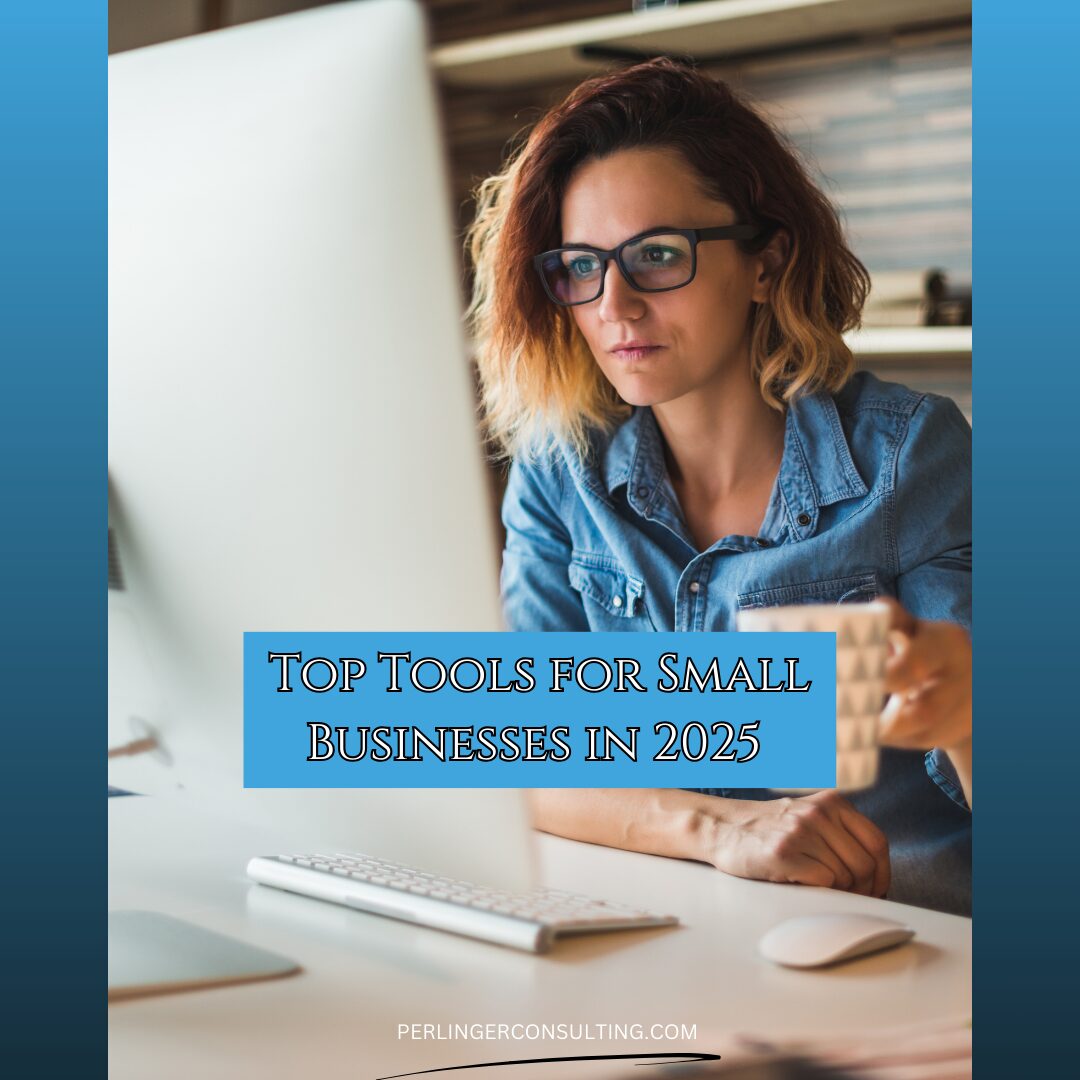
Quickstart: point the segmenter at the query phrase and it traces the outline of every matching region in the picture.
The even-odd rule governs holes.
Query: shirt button
[[[647,486],[642,486],[638,488],[636,493],[639,498],[644,498],[648,496],[650,490]]]
[[[689,591],[695,594],[699,593],[701,587],[699,582],[695,581],[689,584]]]
[[[805,512],[803,512],[798,515],[796,520],[799,525],[804,527],[810,524],[811,520],[810,515]]]
[[[623,603],[622,597],[618,595],[615,595],[612,600],[613,606],[617,608],[621,607]]]
[[[770,546],[770,541],[765,538],[756,538],[755,541],[756,545],[763,548]]]

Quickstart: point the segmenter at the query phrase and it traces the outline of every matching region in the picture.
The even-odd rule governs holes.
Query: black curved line
[[[618,1054],[512,1060],[489,1062],[443,1067],[377,1078],[375,1080],[398,1080],[402,1078],[443,1072],[528,1064],[588,1061],[658,1059],[678,1059],[677,1063],[720,1061],[722,1055],[703,1053],[673,1052],[660,1052],[652,1054]]]

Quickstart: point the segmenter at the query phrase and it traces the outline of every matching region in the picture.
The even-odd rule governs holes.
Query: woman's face
[[[752,303],[767,300],[769,290],[762,257],[743,255],[732,240],[712,240],[698,244],[696,277],[688,286],[667,292],[647,293],[632,289],[612,259],[604,270],[604,292],[597,300],[569,309],[601,369],[623,399],[631,405],[658,405],[699,391],[722,387],[734,373],[749,375],[749,321]],[[733,208],[704,194],[694,171],[677,152],[663,149],[629,149],[583,163],[572,175],[561,205],[562,246],[581,244],[609,250],[633,236],[658,227],[703,228],[737,223]]]

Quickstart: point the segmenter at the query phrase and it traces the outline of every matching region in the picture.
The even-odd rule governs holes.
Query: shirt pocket
[[[850,576],[798,583],[742,593],[737,596],[739,609],[745,609],[818,603],[823,604],[868,602],[888,592],[880,575],[874,571]]]
[[[655,629],[645,603],[645,588],[642,580],[626,573],[601,557],[575,554],[568,568],[570,585],[581,594],[585,612],[592,630],[634,631]]]

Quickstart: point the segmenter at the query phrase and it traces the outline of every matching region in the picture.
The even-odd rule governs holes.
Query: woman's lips
[[[611,350],[611,355],[620,360],[628,361],[644,359],[660,351],[664,347],[659,345],[631,345],[616,348]]]

